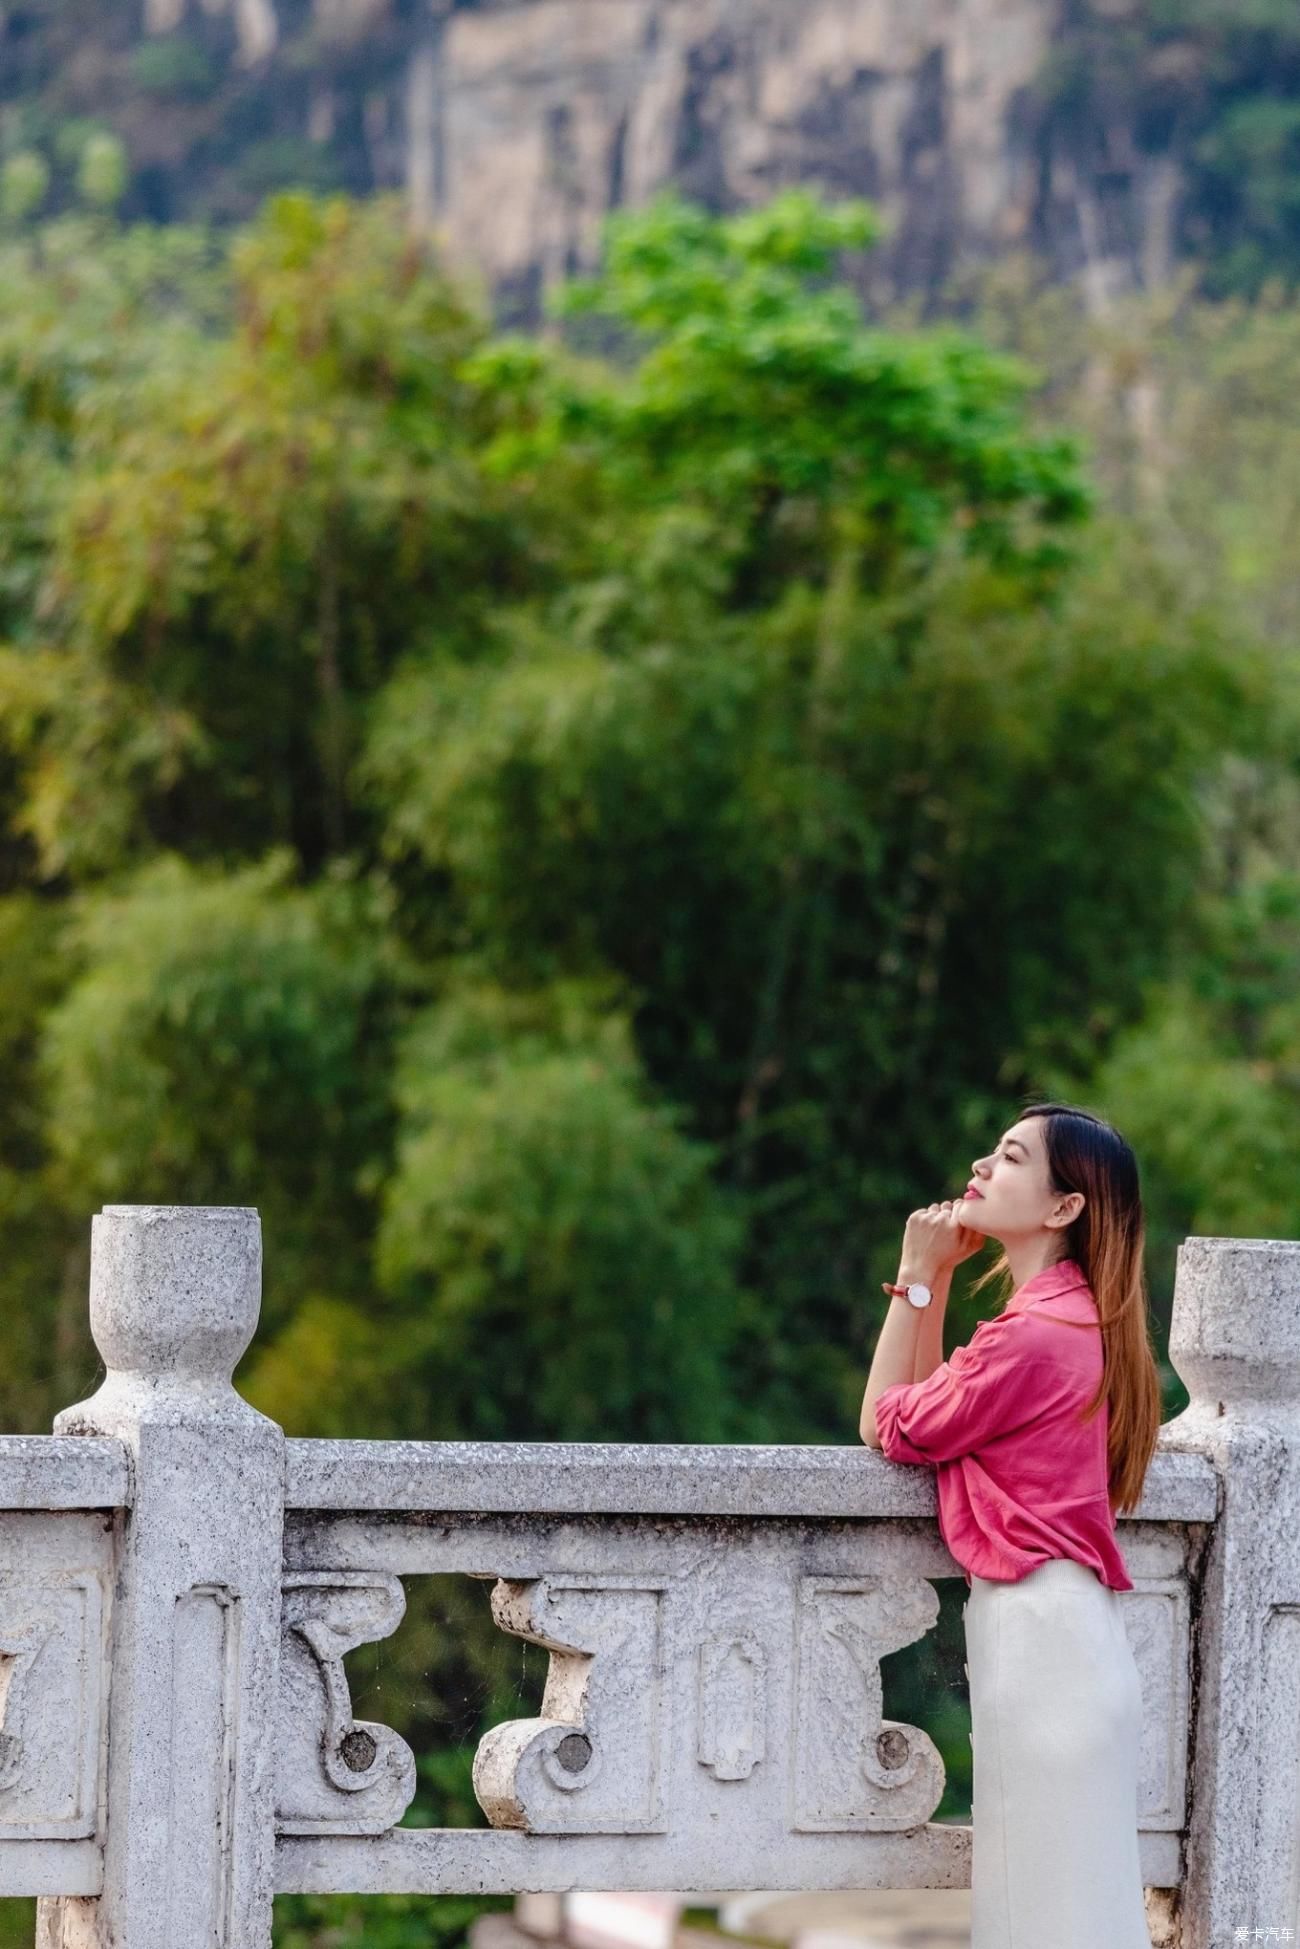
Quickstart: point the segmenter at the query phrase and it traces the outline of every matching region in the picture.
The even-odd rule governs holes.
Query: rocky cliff
[[[421,218],[442,229],[457,257],[480,267],[506,315],[534,316],[541,286],[591,259],[603,213],[672,182],[715,207],[737,207],[795,181],[874,198],[890,227],[869,268],[881,295],[936,294],[954,269],[1028,243],[1099,303],[1114,286],[1160,280],[1178,250],[1183,187],[1177,114],[1165,129],[1149,112],[1165,67],[1178,90],[1178,47],[1202,59],[1194,43],[1137,34],[1144,90],[1127,89],[1118,31],[1135,9],[1120,0],[878,0],[221,0],[22,0],[0,10],[0,96],[10,148],[26,127],[44,128],[56,157],[88,118],[117,129],[129,153],[128,215],[245,215],[265,191],[289,181],[359,190],[404,186]],[[1087,56],[1087,32],[1102,32],[1115,74],[1091,94],[1061,52]]]
[[[457,12],[424,36],[408,67],[405,95],[406,175],[422,206],[444,223],[454,247],[481,260],[495,284],[530,297],[537,284],[590,258],[604,211],[671,182],[714,207],[740,206],[796,181],[877,200],[891,234],[877,257],[878,275],[905,289],[932,287],[963,250],[993,250],[1032,231],[1038,176],[1022,105],[1042,65],[1052,22],[1046,0],[968,0],[967,4],[920,5],[910,0],[537,0]]]

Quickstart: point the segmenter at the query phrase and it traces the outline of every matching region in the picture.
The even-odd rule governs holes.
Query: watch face
[[[914,1306],[922,1307],[929,1304],[932,1296],[929,1288],[923,1284],[916,1283],[908,1286],[907,1291],[907,1297]]]

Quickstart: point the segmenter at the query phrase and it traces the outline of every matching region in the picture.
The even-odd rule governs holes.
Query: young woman
[[[1161,1404],[1143,1267],[1144,1223],[1136,1159],[1119,1132],[1100,1118],[1063,1103],[1028,1107],[975,1169],[964,1196],[913,1212],[862,1404],[861,1438],[893,1461],[936,1468],[939,1529],[971,1588],[964,1610],[973,1761],[972,1949],[1148,1949],[1136,1818],[1142,1690],[1118,1594],[1133,1587],[1115,1538],[1115,1514],[1136,1506],[1158,1434]],[[943,1316],[953,1268],[993,1238],[1003,1251],[973,1289],[1003,1275],[1003,1308],[944,1361]]]

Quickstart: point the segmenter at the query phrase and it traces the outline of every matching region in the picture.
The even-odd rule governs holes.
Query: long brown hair
[[[1134,1509],[1140,1497],[1147,1469],[1158,1440],[1162,1403],[1158,1368],[1150,1336],[1150,1315],[1144,1263],[1145,1223],[1136,1156],[1113,1125],[1087,1111],[1066,1103],[1029,1104],[1020,1115],[1042,1117],[1050,1182],[1054,1193],[1082,1192],[1086,1202],[1065,1233],[1061,1257],[1075,1260],[1085,1275],[1096,1303],[1102,1336],[1103,1370],[1098,1390],[1079,1416],[1084,1422],[1108,1402],[1108,1486],[1112,1512]],[[1013,1280],[1005,1252],[972,1284],[972,1293],[1003,1276],[1003,1304],[1012,1296]]]

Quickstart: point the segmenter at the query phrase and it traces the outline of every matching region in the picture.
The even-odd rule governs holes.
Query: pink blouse
[[[1108,1492],[1106,1403],[1084,1424],[1077,1417],[1101,1380],[1102,1352],[1095,1300],[1080,1265],[1070,1258],[1026,1280],[999,1315],[978,1325],[971,1339],[923,1381],[886,1386],[875,1402],[875,1423],[885,1456],[891,1461],[936,1467],[939,1528],[945,1544],[967,1575],[1016,1582],[1042,1561],[1066,1556],[1094,1568],[1104,1585],[1121,1591],[1134,1588],[1117,1543]],[[1091,1333],[1062,1323],[1073,1319],[1093,1326]]]

